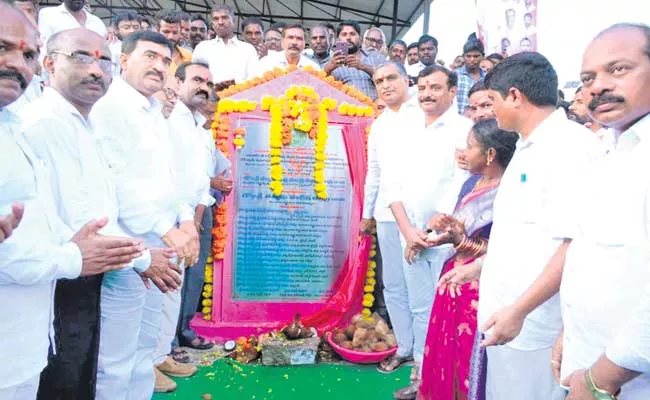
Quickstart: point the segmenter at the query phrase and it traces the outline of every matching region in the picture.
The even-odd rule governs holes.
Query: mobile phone
[[[340,52],[342,56],[343,55],[348,55],[349,53],[349,45],[347,41],[339,41],[334,44],[334,50]]]

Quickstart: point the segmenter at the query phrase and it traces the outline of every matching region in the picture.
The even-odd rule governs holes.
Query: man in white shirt
[[[210,93],[214,87],[207,63],[181,63],[173,78],[178,86],[179,100],[168,119],[174,155],[174,187],[177,194],[194,209],[194,223],[201,234],[199,259],[195,265],[187,265],[181,292],[166,293],[163,308],[163,314],[158,347],[154,355],[154,364],[158,371],[153,371],[157,374],[156,391],[168,391],[176,386],[173,381],[161,373],[179,377],[188,376],[196,372],[196,368],[184,363],[179,365],[178,361],[189,361],[185,352],[180,349],[180,345],[206,350],[215,345],[196,336],[189,326],[189,322],[196,312],[202,289],[206,263],[211,245],[212,212],[211,207],[216,201],[210,194],[210,176],[213,172],[213,150],[215,146],[211,132],[203,128],[205,119],[200,112],[210,99]],[[190,331],[192,337],[187,341],[184,336],[180,344],[177,335],[177,331]],[[181,308],[190,310],[189,316],[181,314]],[[173,358],[168,357],[171,349]],[[185,365],[185,371],[180,370]]]
[[[274,52],[269,54],[260,60],[261,66],[261,73],[272,70],[277,67],[285,69],[292,65],[301,68],[308,66],[315,70],[321,70],[320,66],[310,58],[302,54],[305,48],[305,31],[301,24],[289,24],[282,30],[282,52]]]
[[[102,214],[109,218],[109,224],[101,230],[103,234],[126,236],[118,224],[118,206],[114,188],[108,178],[108,168],[99,154],[94,138],[94,126],[88,115],[93,105],[107,90],[112,78],[111,54],[105,39],[93,32],[82,28],[58,32],[50,38],[44,63],[50,77],[50,84],[41,98],[26,106],[21,112],[24,136],[39,159],[46,164],[50,172],[50,186],[58,214],[66,225],[73,230],[79,229],[85,221]],[[55,297],[55,312],[56,352],[42,376],[39,397],[54,398],[93,398],[95,394],[95,381],[99,343],[100,295],[102,276],[57,281]],[[163,249],[152,250],[132,265],[135,271],[156,282],[160,279],[171,289],[179,288],[180,278],[173,270],[179,269],[164,258]]]
[[[122,77],[114,80],[105,96],[96,103],[90,115],[100,132],[98,139],[102,155],[110,167],[112,183],[116,188],[119,205],[119,221],[125,232],[144,240],[148,247],[172,247],[181,264],[193,264],[198,257],[198,234],[193,222],[194,210],[175,195],[173,184],[172,147],[166,122],[162,115],[159,103],[152,96],[164,87],[171,61],[172,44],[157,32],[138,31],[125,38],[121,56]],[[154,386],[152,355],[157,345],[164,294],[156,288],[145,290],[139,275],[126,274],[106,276],[102,288],[102,310],[100,354],[97,383],[97,399],[143,399],[151,397]]]
[[[537,280],[512,306],[514,312],[502,320],[502,338],[508,340],[515,335],[524,317],[547,299],[560,291],[564,330],[556,342],[551,361],[555,376],[569,392],[567,398],[576,399],[645,399],[650,398],[650,350],[647,339],[650,304],[650,270],[648,205],[650,200],[649,170],[650,148],[648,141],[650,98],[643,88],[650,83],[650,59],[648,53],[650,42],[650,26],[620,23],[603,31],[589,45],[584,55],[581,77],[590,117],[616,132],[613,150],[584,180],[578,200],[564,217],[573,224],[571,231],[557,232],[564,241]],[[634,173],[634,179],[621,178]]]
[[[87,0],[64,0],[60,6],[43,8],[39,11],[38,25],[40,33],[45,45],[51,36],[58,32],[65,30],[82,27],[95,32],[101,36],[106,38],[107,32],[105,24],[96,16],[84,10],[84,6]]]
[[[20,11],[5,3],[0,3],[0,20],[5,21],[5,28],[0,33],[0,40],[4,45],[4,50],[0,55],[0,172],[0,205],[24,203],[24,216],[19,225],[12,223],[14,229],[11,236],[0,243],[0,302],[5,305],[0,310],[0,340],[3,344],[0,356],[9,361],[0,368],[0,398],[8,400],[32,400],[36,398],[41,370],[45,367],[53,333],[52,331],[54,282],[58,279],[74,279],[80,276],[91,276],[122,268],[135,258],[141,256],[143,248],[139,240],[103,237],[96,233],[107,224],[108,220],[101,217],[86,224],[76,233],[64,226],[58,217],[49,190],[46,169],[32,152],[20,133],[20,120],[6,108],[21,95],[32,75],[28,61],[37,58],[37,33]],[[20,208],[14,208],[13,213],[20,215]]]
[[[449,246],[432,247],[426,240],[427,223],[435,213],[450,214],[453,210],[458,193],[467,176],[466,172],[459,169],[455,160],[456,149],[465,144],[472,124],[470,120],[459,115],[453,104],[456,93],[457,76],[446,68],[435,65],[423,69],[418,76],[418,99],[425,116],[424,126],[402,129],[402,139],[409,144],[409,150],[393,156],[399,159],[390,164],[386,171],[387,179],[386,201],[389,205],[401,234],[402,252],[405,256],[404,271],[414,335],[413,354],[417,366],[421,365],[430,315],[442,266],[449,253]],[[395,393],[396,399],[414,399],[418,389],[420,372],[418,378],[413,380],[409,386]]]
[[[549,365],[552,345],[562,326],[558,296],[553,297],[525,318],[521,332],[515,340],[507,344],[502,335],[507,319],[517,310],[512,305],[536,278],[561,243],[556,234],[572,229],[567,222],[567,213],[576,197],[573,193],[602,156],[601,146],[596,138],[585,128],[568,120],[563,110],[556,110],[558,77],[554,69],[545,57],[537,53],[520,53],[502,61],[486,76],[485,81],[500,128],[518,133],[520,137],[513,157],[502,178],[494,206],[494,220],[488,253],[480,277],[481,290],[478,314],[479,330],[487,335],[481,346],[487,346],[487,376],[486,387],[487,399],[504,400],[514,399],[549,400],[561,395],[559,388],[554,381]]]
[[[381,275],[384,298],[399,348],[395,355],[380,363],[379,370],[385,373],[393,372],[404,363],[412,360],[413,350],[413,321],[409,304],[408,293],[403,268],[403,256],[399,230],[386,201],[386,175],[384,171],[391,163],[396,161],[396,154],[409,152],[408,142],[401,133],[404,129],[404,124],[412,124],[420,130],[424,122],[424,114],[415,102],[407,102],[408,78],[402,64],[388,62],[376,69],[373,79],[378,91],[378,98],[385,103],[384,111],[372,124],[368,142],[368,165],[364,191],[363,218],[360,225],[360,233],[368,235],[376,222],[378,240],[381,253]]]
[[[201,62],[208,64],[218,92],[231,84],[247,80],[259,75],[260,71],[259,59],[256,49],[250,44],[239,40],[234,34],[234,12],[231,6],[227,4],[215,4],[211,11],[212,25],[217,35],[215,39],[205,41],[198,44],[194,50],[192,61]]]
[[[120,76],[119,58],[121,53],[122,42],[125,37],[132,33],[141,29],[138,15],[130,11],[116,14],[112,22],[115,32],[116,39],[108,45],[111,52],[112,58],[114,65],[113,76]]]

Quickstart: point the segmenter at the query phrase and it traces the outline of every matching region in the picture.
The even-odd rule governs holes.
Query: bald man
[[[83,28],[62,31],[53,35],[48,43],[44,64],[50,78],[50,86],[45,89],[42,97],[28,105],[21,112],[24,136],[40,160],[44,161],[50,171],[50,188],[59,215],[65,224],[73,230],[78,229],[87,220],[97,215],[108,216],[109,224],[100,231],[104,234],[127,236],[117,223],[119,208],[114,187],[110,184],[108,168],[101,157],[93,139],[97,134],[89,117],[92,107],[106,92],[112,80],[113,65],[108,44],[101,36]],[[100,310],[100,292],[103,276],[58,281],[55,293],[55,331],[56,355],[52,356],[42,375],[38,399],[82,399],[95,397],[95,378],[97,374]],[[162,273],[162,279],[176,289],[181,278],[165,275],[178,268],[165,261],[161,250],[148,251],[131,265],[132,269],[114,273],[140,273],[147,278],[158,279]]]
[[[7,362],[0,364],[0,400],[33,400],[36,396],[41,371],[47,363],[54,283],[59,279],[74,279],[80,276],[90,276],[121,268],[135,257],[140,257],[142,249],[140,242],[132,239],[100,236],[96,232],[106,224],[106,219],[94,220],[84,225],[76,232],[65,226],[57,216],[50,194],[45,189],[49,183],[43,166],[20,134],[19,119],[7,109],[24,91],[33,74],[30,63],[37,58],[37,34],[31,23],[16,8],[0,2],[0,20],[4,21],[0,36],[4,48],[0,56],[0,205],[11,204],[21,200],[25,206],[24,217],[11,236],[0,244],[0,304],[4,305],[0,310],[0,358]]]

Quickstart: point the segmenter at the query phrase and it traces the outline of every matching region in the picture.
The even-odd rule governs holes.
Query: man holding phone
[[[361,47],[360,25],[355,21],[343,21],[337,28],[338,41],[333,46],[334,51],[328,63],[323,67],[326,72],[338,80],[353,86],[364,93],[373,100],[377,98],[377,93],[372,78],[375,68],[385,63],[386,59],[380,52],[365,52]]]

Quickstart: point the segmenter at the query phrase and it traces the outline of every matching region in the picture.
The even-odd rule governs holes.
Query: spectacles
[[[96,61],[104,73],[110,73],[114,70],[115,66],[110,59],[102,58],[97,58],[88,54],[81,52],[67,52],[55,50],[50,52],[50,54],[58,54],[63,55],[71,59],[74,64],[85,65],[91,65]]]
[[[383,45],[383,40],[379,39],[369,38],[371,37],[366,37],[365,40],[370,43],[373,44],[380,46]]]
[[[266,42],[281,42],[281,39],[275,38],[267,38],[263,40]]]

